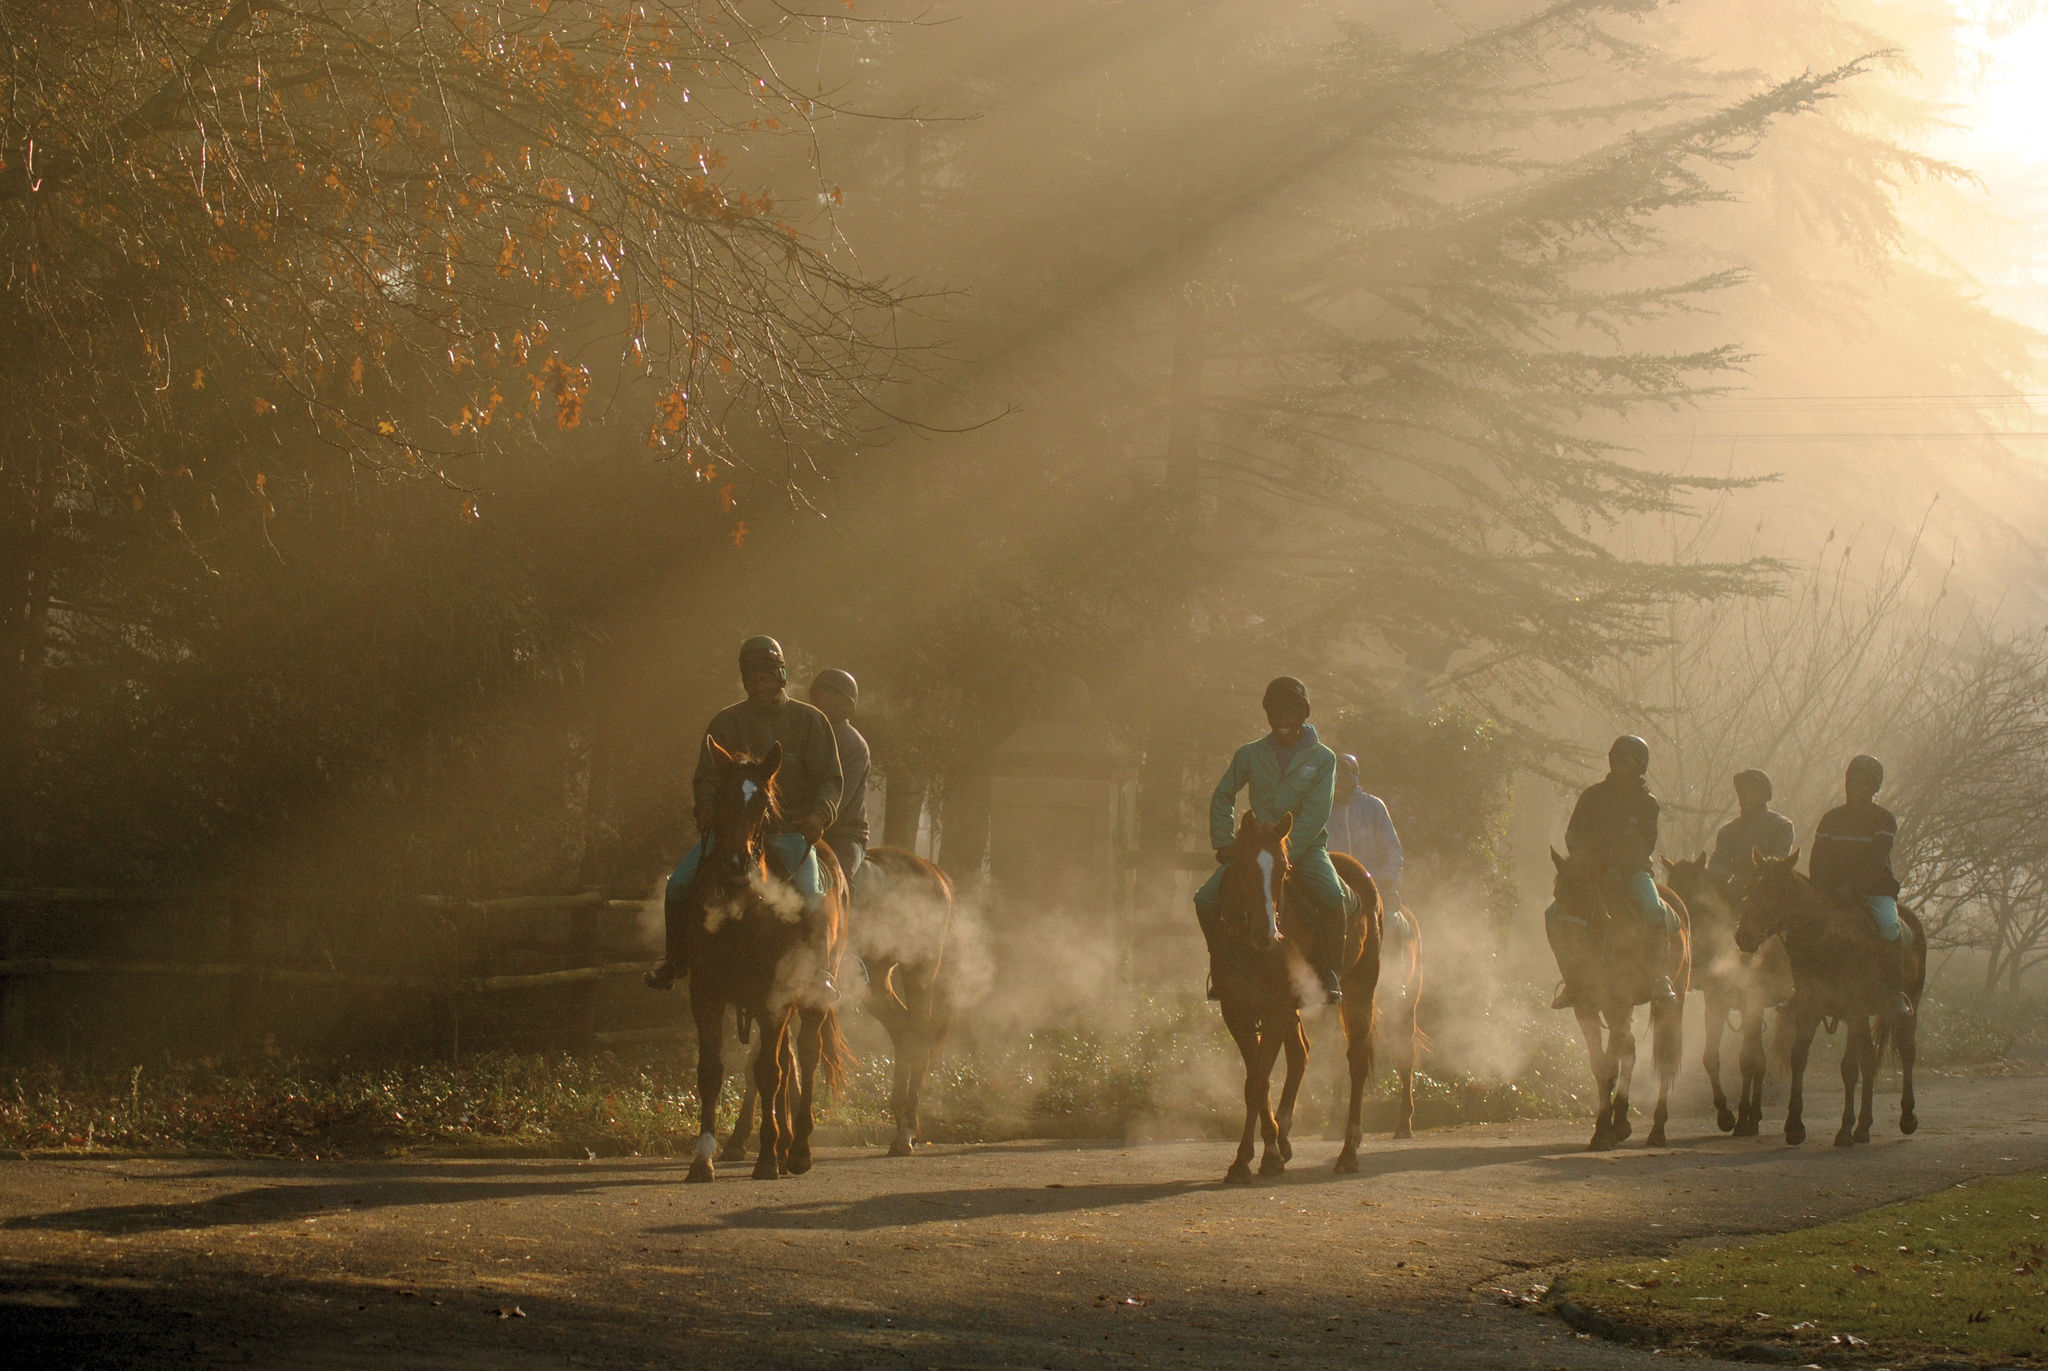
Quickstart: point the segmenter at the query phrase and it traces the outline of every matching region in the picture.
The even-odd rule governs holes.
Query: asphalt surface
[[[1896,1096],[1882,1097],[1876,1141],[1849,1151],[1827,1145],[1837,1084],[1815,1081],[1815,1139],[1794,1150],[1777,1138],[1728,1140],[1705,1117],[1675,1120],[1669,1150],[1584,1153],[1590,1124],[1518,1124],[1429,1131],[1406,1143],[1369,1138],[1358,1176],[1333,1176],[1334,1141],[1305,1137],[1287,1175],[1246,1189],[1219,1184],[1231,1147],[1214,1142],[953,1146],[894,1161],[873,1150],[826,1150],[810,1175],[763,1183],[730,1166],[712,1186],[683,1186],[687,1160],[314,1162],[82,1159],[0,1162],[0,1341],[14,1366],[868,1366],[928,1368],[1271,1364],[1395,1367],[1642,1367],[1670,1358],[1582,1338],[1543,1311],[1506,1306],[1499,1290],[1525,1291],[1559,1265],[1599,1255],[1660,1252],[1705,1235],[1788,1230],[1984,1175],[2048,1167],[2048,1078],[1924,1078],[1918,1136],[1896,1133]]]

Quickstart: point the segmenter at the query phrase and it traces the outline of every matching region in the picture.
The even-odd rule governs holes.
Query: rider
[[[1898,915],[1897,900],[1901,887],[1889,863],[1897,831],[1896,817],[1873,800],[1883,781],[1883,767],[1874,757],[1859,754],[1848,763],[1845,781],[1846,803],[1828,811],[1815,829],[1809,864],[1809,878],[1821,891],[1858,897],[1871,913],[1879,935],[1896,948],[1896,992],[1892,1006],[1894,1017],[1912,1016],[1913,1007],[1905,989],[1910,943]]]
[[[1719,829],[1707,870],[1729,882],[1730,894],[1739,900],[1745,893],[1755,870],[1751,857],[1753,852],[1767,858],[1781,858],[1792,852],[1797,836],[1791,819],[1769,807],[1773,792],[1771,779],[1760,769],[1748,769],[1734,775],[1733,784],[1740,810],[1739,816]]]
[[[781,646],[772,637],[756,636],[744,641],[738,658],[746,699],[719,711],[707,727],[693,782],[694,816],[700,839],[684,856],[669,880],[666,898],[667,957],[643,978],[651,988],[666,989],[687,969],[682,960],[682,930],[688,925],[684,913],[693,907],[694,884],[714,815],[719,766],[712,742],[731,753],[762,757],[773,744],[781,744],[782,758],[774,783],[780,815],[769,822],[767,848],[773,863],[803,901],[806,939],[818,954],[814,994],[828,1002],[837,997],[816,914],[824,899],[823,872],[813,850],[835,817],[844,781],[832,724],[820,710],[786,696],[787,673]]]
[[[1318,740],[1315,729],[1307,723],[1311,705],[1303,682],[1282,676],[1269,683],[1262,700],[1271,730],[1268,735],[1238,749],[1212,795],[1210,814],[1211,836],[1219,863],[1226,861],[1235,837],[1236,792],[1249,786],[1249,808],[1263,823],[1277,823],[1283,814],[1294,815],[1289,844],[1292,868],[1289,881],[1295,908],[1310,925],[1313,940],[1307,956],[1317,973],[1329,1004],[1342,1002],[1339,972],[1348,898],[1325,847],[1334,792],[1336,755]],[[1221,866],[1194,895],[1195,910],[1215,960],[1214,918],[1219,911],[1225,867]]]
[[[870,746],[851,720],[858,703],[858,684],[850,672],[833,668],[820,671],[808,690],[809,701],[831,722],[843,773],[843,791],[834,820],[824,834],[824,841],[837,857],[850,884],[864,862],[870,834],[865,805],[870,762]]]
[[[1648,744],[1636,735],[1623,735],[1610,746],[1608,775],[1581,793],[1568,823],[1565,842],[1569,855],[1590,857],[1600,866],[1603,876],[1625,893],[1647,926],[1659,936],[1668,936],[1671,921],[1657,891],[1650,863],[1658,841],[1659,805],[1646,786],[1646,775],[1650,759]],[[1586,924],[1560,915],[1554,902],[1545,913],[1546,928],[1562,967],[1583,960],[1588,952]],[[1669,975],[1659,977],[1651,990],[1652,1002],[1669,1003],[1677,998]],[[1568,1008],[1575,1006],[1570,976],[1551,1007]]]
[[[1372,876],[1379,891],[1387,918],[1398,918],[1401,908],[1400,889],[1404,860],[1403,849],[1386,805],[1378,797],[1363,791],[1359,784],[1359,763],[1355,754],[1341,753],[1337,757],[1335,797],[1330,820],[1329,849],[1355,857]]]

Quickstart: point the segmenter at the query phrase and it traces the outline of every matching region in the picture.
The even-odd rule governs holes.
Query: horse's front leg
[[[1653,1124],[1645,1145],[1656,1147],[1667,1146],[1666,1127],[1669,1115],[1669,1096],[1682,1064],[1682,1048],[1684,1001],[1680,999],[1670,1004],[1653,1005],[1650,1014],[1653,1037],[1653,1060],[1658,1081],[1658,1095],[1653,1117]]]
[[[746,1160],[748,1137],[755,1127],[756,1109],[759,1098],[753,1064],[750,1060],[745,1074],[741,1108],[734,1127],[717,1156],[719,1162],[737,1163]]]
[[[794,1101],[791,1136],[787,1152],[787,1167],[792,1174],[801,1175],[810,1170],[813,1163],[810,1141],[814,1126],[814,1097],[815,1077],[821,1056],[826,1011],[805,1010],[799,1017],[796,1029],[796,1068],[793,1086]]]
[[[1917,1050],[1917,1016],[1901,1021],[1893,1026],[1893,1039],[1900,1059],[1902,1074],[1902,1090],[1900,1112],[1900,1129],[1903,1134],[1912,1135],[1918,1129],[1913,1080],[1914,1066]]]
[[[1604,1150],[1613,1145],[1609,1137],[1609,1105],[1613,1084],[1613,1069],[1605,1035],[1598,1010],[1581,1005],[1574,1008],[1575,1017],[1588,1049],[1590,1068],[1593,1076],[1597,1103],[1596,1126],[1588,1150]]]
[[[1859,1101],[1859,1114],[1852,1141],[1867,1144],[1870,1140],[1873,1121],[1874,1090],[1880,1054],[1875,1033],[1866,1028],[1861,1046]]]
[[[785,1041],[791,1030],[791,1014],[786,1010],[773,1022],[764,1018],[760,1023],[761,1038],[754,1061],[755,1083],[762,1099],[758,1156],[752,1174],[755,1179],[776,1179],[782,1172],[780,1158],[782,1154],[781,1119],[785,1087]]]
[[[1803,1121],[1803,1084],[1813,1038],[1819,1023],[1819,1014],[1801,1001],[1795,999],[1793,1006],[1795,1018],[1791,1045],[1790,1084],[1788,1092],[1785,1138],[1790,1145],[1801,1145],[1808,1134]]]
[[[1280,1044],[1287,1063],[1277,1117],[1277,1148],[1280,1163],[1291,1162],[1293,1151],[1290,1138],[1297,1098],[1305,1073],[1309,1050],[1305,1027],[1297,1011]],[[1275,1166],[1269,1170],[1262,1166],[1264,1174],[1277,1174],[1281,1167]]]
[[[1840,1067],[1844,1096],[1841,1124],[1834,1142],[1837,1147],[1853,1146],[1857,1085],[1862,1072],[1864,1041],[1868,1035],[1868,1019],[1859,1015],[1852,1015],[1845,1019],[1844,1046]]]
[[[700,1104],[700,1130],[691,1167],[685,1179],[691,1183],[709,1183],[715,1176],[714,1157],[717,1149],[716,1112],[724,1078],[722,1055],[724,1004],[705,992],[700,982],[692,987],[691,998],[697,1045],[697,1087]]]
[[[1250,1165],[1265,1089],[1266,1072],[1270,1071],[1271,1059],[1266,1057],[1264,1069],[1259,1068],[1263,1051],[1256,1018],[1249,1011],[1226,1004],[1223,1013],[1224,1020],[1239,1050],[1246,1074],[1244,1089],[1245,1114],[1239,1146],[1235,1157],[1225,1176],[1226,1183],[1250,1184],[1252,1180]]]
[[[1633,1027],[1633,1005],[1620,1009],[1619,1016],[1610,1015],[1610,1051],[1613,1067],[1609,1128],[1610,1145],[1618,1145],[1632,1135],[1633,1129],[1629,1119],[1631,1086],[1637,1058],[1637,1043]]]
[[[1722,1045],[1728,1015],[1732,1007],[1718,991],[1710,991],[1704,998],[1705,1018],[1702,1062],[1710,1081],[1718,1130],[1732,1133],[1738,1122],[1736,1113],[1731,1109],[1724,1091],[1721,1072],[1722,1064]]]
[[[1740,1057],[1741,1083],[1737,1120],[1733,1132],[1736,1137],[1753,1137],[1759,1133],[1762,1116],[1766,1059],[1761,1012],[1746,1011],[1742,1020]]]

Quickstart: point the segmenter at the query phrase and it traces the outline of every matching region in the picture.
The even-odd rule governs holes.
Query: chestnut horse
[[[1754,952],[1742,952],[1735,939],[1739,900],[1726,877],[1710,870],[1704,851],[1697,858],[1663,862],[1668,883],[1688,908],[1693,941],[1694,987],[1703,994],[1705,1039],[1702,1063],[1711,1084],[1718,1128],[1739,1137],[1758,1136],[1763,1115],[1763,1095],[1767,1063],[1764,1035],[1764,1016],[1793,996],[1790,965],[1781,939],[1768,939]],[[1721,1074],[1721,1048],[1731,1014],[1736,1016],[1740,1042],[1738,1098],[1732,1110],[1724,1092]]]
[[[1262,1175],[1279,1175],[1292,1155],[1290,1137],[1294,1106],[1306,1068],[1307,1042],[1299,1011],[1304,999],[1322,997],[1302,953],[1311,936],[1288,891],[1290,814],[1269,825],[1247,812],[1227,853],[1216,930],[1215,984],[1224,1019],[1239,1049],[1246,1069],[1244,1126],[1237,1154],[1225,1177],[1227,1183],[1250,1184],[1255,1131],[1263,1135]],[[1345,1139],[1334,1170],[1357,1172],[1363,1093],[1373,1069],[1374,997],[1379,974],[1382,914],[1378,890],[1359,862],[1341,853],[1331,855],[1340,877],[1359,897],[1360,911],[1348,921],[1341,958],[1342,1014],[1350,1073],[1350,1092]],[[1277,1116],[1270,1104],[1270,1071],[1284,1050],[1287,1069]]]
[[[721,1034],[727,1006],[761,1027],[762,1041],[753,1063],[754,1086],[771,1106],[761,1110],[759,1153],[752,1175],[759,1180],[810,1170],[815,1077],[822,1067],[829,1086],[841,1085],[850,1057],[833,1007],[804,1001],[816,978],[815,953],[804,937],[804,917],[796,896],[771,868],[764,834],[777,809],[774,782],[782,756],[779,742],[758,759],[732,754],[710,741],[718,768],[713,813],[683,941],[697,1041],[700,1134],[688,1181],[709,1182],[714,1176],[716,1110],[724,1080]],[[847,890],[836,859],[822,843],[815,848],[827,889],[816,918],[824,923],[827,959],[836,967],[845,947]]]
[[[1649,1002],[1656,978],[1668,975],[1677,994],[1673,1002],[1650,1007],[1659,1090],[1647,1146],[1667,1146],[1668,1096],[1681,1062],[1683,1010],[1691,973],[1690,922],[1682,899],[1661,885],[1657,893],[1678,914],[1679,934],[1675,952],[1661,933],[1650,937],[1634,907],[1625,906],[1602,867],[1583,856],[1566,857],[1550,852],[1556,869],[1554,892],[1560,914],[1586,922],[1589,953],[1578,967],[1559,966],[1573,995],[1576,1017],[1586,1042],[1601,1104],[1589,1150],[1610,1150],[1630,1136],[1630,1087],[1636,1061],[1633,1007]]]
[[[1902,987],[1916,1009],[1925,984],[1927,943],[1924,930],[1915,913],[1901,905],[1898,915],[1912,938],[1907,985],[1897,987],[1885,961],[1896,955],[1879,934],[1871,915],[1856,896],[1824,894],[1797,870],[1798,852],[1780,860],[1753,856],[1755,874],[1735,936],[1746,951],[1775,935],[1783,937],[1795,986],[1790,1088],[1784,1137],[1792,1146],[1804,1142],[1803,1078],[1814,1033],[1823,1020],[1850,1026],[1841,1066],[1845,1100],[1837,1147],[1870,1141],[1875,1079],[1886,1045],[1896,1045],[1903,1073],[1900,1131],[1908,1135],[1918,1130],[1912,1074],[1916,1055],[1916,1016],[1894,1022],[1889,1012],[1894,993]]]
[[[953,1026],[955,1015],[947,955],[954,936],[953,886],[938,866],[902,848],[878,847],[868,850],[859,883],[861,947],[871,980],[865,1005],[890,1035],[894,1066],[891,1105],[896,1130],[889,1149],[890,1156],[908,1156],[922,1139],[919,1112],[923,1084]],[[749,1088],[736,1127],[718,1158],[723,1161],[743,1161],[759,1095]]]

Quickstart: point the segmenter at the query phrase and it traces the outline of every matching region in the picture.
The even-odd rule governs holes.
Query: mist
[[[505,52],[562,51],[559,87],[474,55],[452,29],[392,34],[385,4],[347,0],[329,38],[193,5],[168,30],[11,4],[0,214],[10,435],[0,447],[0,881],[7,1058],[72,1062],[613,1051],[687,1074],[686,1016],[629,974],[659,952],[661,882],[696,838],[689,781],[706,720],[739,696],[737,645],[758,632],[782,641],[794,694],[828,666],[859,677],[874,841],[930,856],[957,885],[955,910],[880,908],[854,938],[870,955],[944,955],[960,1019],[934,1089],[938,1129],[1168,1136],[1233,1128],[1242,1080],[1211,1006],[1189,896],[1209,868],[1208,795],[1279,674],[1307,682],[1323,742],[1353,753],[1402,834],[1424,951],[1425,1124],[1563,1108],[1588,1086],[1538,922],[1570,804],[1619,732],[1649,739],[1665,856],[1694,856],[1734,812],[1733,772],[1764,767],[1804,840],[1859,751],[1885,760],[1907,899],[1923,911],[1958,1016],[2038,994],[2048,950],[2048,467],[2043,467],[2040,108],[2011,69],[2048,24],[2034,3],[1404,3],[865,3],[827,15],[676,4],[662,33],[610,25],[604,0],[489,21]],[[138,136],[123,112],[199,51],[218,69]],[[387,46],[478,77],[452,112],[373,54]],[[1312,1107],[1336,1110],[1334,1023],[1313,1020]],[[327,42],[375,73],[269,87],[312,63]],[[479,992],[485,980],[566,972],[583,979]],[[887,1045],[850,1012],[865,1057]]]

